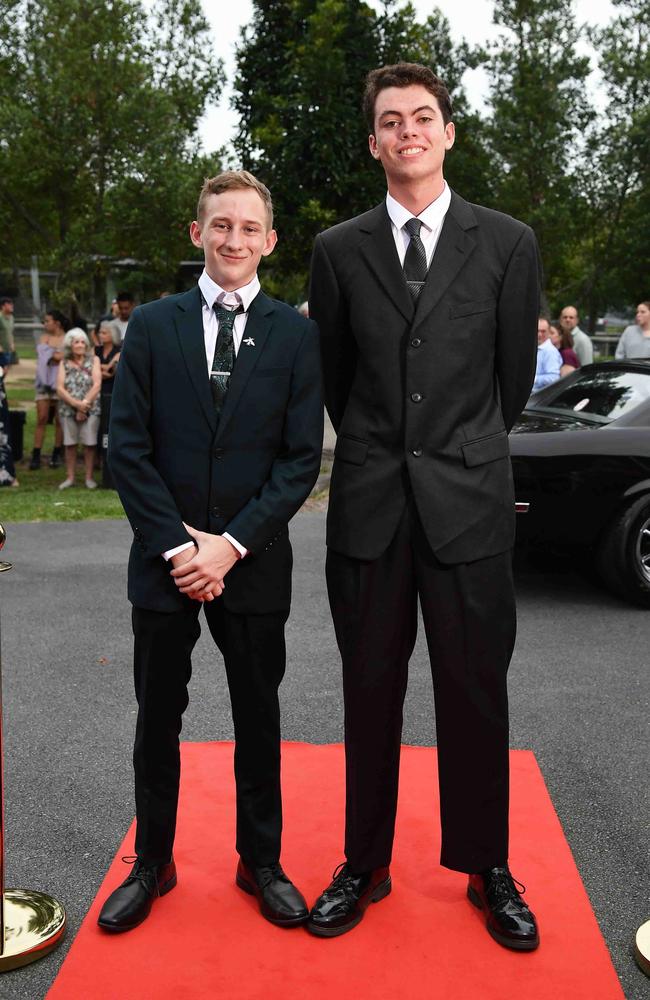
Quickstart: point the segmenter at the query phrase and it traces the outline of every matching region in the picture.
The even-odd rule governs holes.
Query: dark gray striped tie
[[[403,227],[409,232],[410,239],[405,256],[403,268],[409,290],[413,300],[417,301],[425,281],[427,273],[427,260],[425,248],[420,237],[421,221],[416,218],[410,218]]]
[[[236,316],[244,310],[241,304],[232,310],[215,301],[214,308],[218,321],[218,334],[215,347],[210,378],[211,387],[217,418],[220,416],[228,389],[229,379],[235,365],[234,334],[234,324]]]

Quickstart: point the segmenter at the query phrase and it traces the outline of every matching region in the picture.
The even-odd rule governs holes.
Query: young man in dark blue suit
[[[256,271],[262,257],[271,254],[276,242],[269,191],[249,173],[230,171],[205,182],[190,233],[193,243],[204,250],[205,268],[195,289],[139,307],[131,316],[114,390],[109,441],[109,465],[134,534],[129,564],[129,597],[133,605],[135,689],[139,707],[134,752],[137,823],[135,865],[130,875],[105,903],[98,922],[106,931],[127,931],[146,919],[154,899],[177,884],[173,852],[180,770],[179,736],[191,670],[191,652],[200,632],[199,613],[203,605],[209,629],[224,659],[234,717],[237,802],[237,885],[257,897],[263,916],[282,927],[300,924],[308,917],[305,900],[280,868],[281,827],[279,686],[285,669],[284,627],[290,607],[292,557],[287,524],[310,492],[319,472],[323,430],[318,336],[315,324],[261,291]]]

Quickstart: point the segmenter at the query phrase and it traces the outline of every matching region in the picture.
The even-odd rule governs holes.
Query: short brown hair
[[[200,193],[197,206],[197,220],[200,220],[208,197],[212,194],[219,194],[229,190],[252,188],[260,195],[266,209],[269,230],[273,228],[273,207],[271,195],[267,187],[253,175],[245,170],[234,171],[230,170],[211,178],[206,178]]]
[[[373,70],[367,75],[363,99],[363,110],[370,132],[374,135],[374,123],[376,99],[381,90],[391,87],[404,88],[413,85],[421,85],[435,97],[441,112],[445,126],[452,120],[452,101],[444,82],[437,77],[430,68],[416,63],[400,62],[393,65],[385,66]]]

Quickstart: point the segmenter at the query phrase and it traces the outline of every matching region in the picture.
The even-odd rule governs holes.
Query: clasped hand
[[[194,540],[198,548],[185,550],[172,558],[174,569],[170,572],[180,592],[200,602],[211,601],[222,594],[225,587],[224,580],[227,573],[238,560],[239,554],[231,543],[222,536],[204,532],[185,524],[183,525]]]

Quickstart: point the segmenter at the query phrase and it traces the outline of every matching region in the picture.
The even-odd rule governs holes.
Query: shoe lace
[[[121,861],[126,864],[135,865],[129,877],[134,880],[136,879],[143,883],[147,888],[151,888],[151,880],[153,879],[155,885],[156,876],[155,867],[144,865],[137,856],[122,856]]]
[[[337,866],[332,875],[332,881],[329,887],[325,891],[323,895],[334,895],[341,892],[345,895],[355,895],[356,890],[355,888],[356,878],[350,871],[345,860]]]
[[[282,879],[288,881],[280,863],[272,863],[274,864],[259,867],[255,869],[256,878],[260,888],[265,888],[270,882],[278,879]]]
[[[527,891],[525,885],[514,878],[508,869],[504,869],[492,872],[490,876],[490,883],[489,894],[494,906],[510,900],[515,900],[524,894]]]

